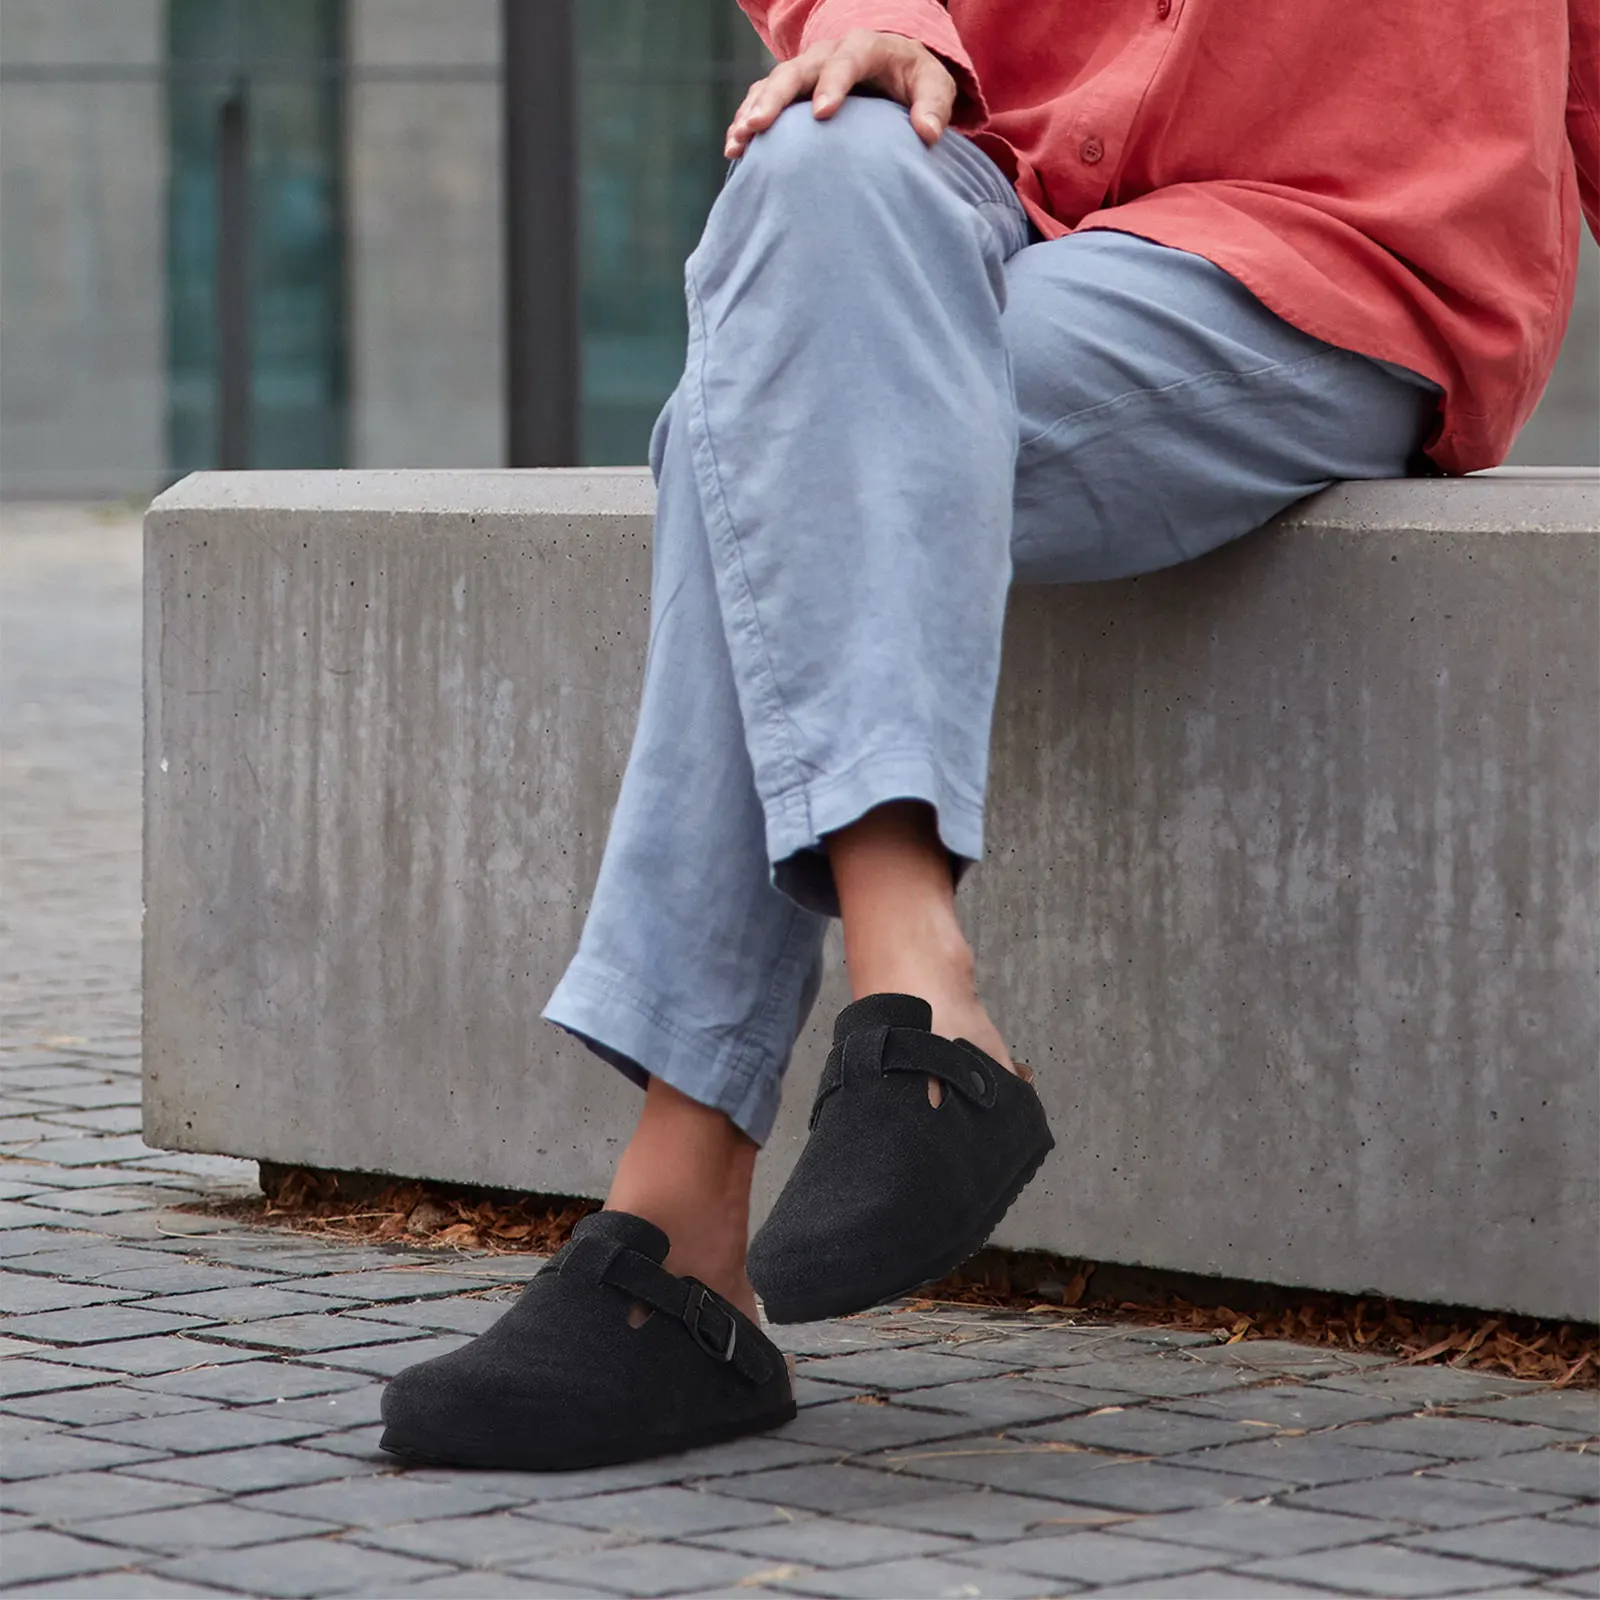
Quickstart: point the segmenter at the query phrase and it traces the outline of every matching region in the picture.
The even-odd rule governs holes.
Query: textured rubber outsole
[[[1001,1199],[985,1216],[980,1225],[930,1264],[925,1262],[890,1281],[866,1285],[826,1285],[813,1294],[785,1299],[761,1298],[766,1320],[777,1325],[819,1321],[858,1313],[945,1277],[981,1249],[1056,1145],[1048,1131],[1043,1142],[1022,1166]]]
[[[557,1459],[547,1452],[507,1450],[504,1443],[468,1437],[435,1437],[425,1440],[407,1435],[403,1428],[387,1427],[379,1440],[381,1450],[417,1463],[485,1469],[539,1472],[574,1471],[675,1454],[720,1443],[779,1427],[797,1417],[797,1406],[792,1398],[784,1408],[759,1418],[714,1425],[669,1439],[633,1437],[606,1441],[587,1451],[570,1452]]]

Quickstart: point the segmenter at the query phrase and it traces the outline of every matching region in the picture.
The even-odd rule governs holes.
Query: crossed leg
[[[817,991],[825,919],[841,912],[853,991],[918,993],[933,1003],[936,1034],[961,1032],[1006,1063],[1002,1038],[981,1007],[955,909],[954,881],[981,852],[988,741],[1009,582],[1088,581],[1131,575],[1205,554],[1336,478],[1399,476],[1428,429],[1436,394],[1423,380],[1322,343],[1290,327],[1205,260],[1108,231],[1037,244],[1002,175],[969,142],[951,134],[928,150],[892,103],[854,98],[827,124],[791,108],[738,165],[686,270],[692,332],[687,369],[651,443],[658,490],[651,645],[638,731],[581,948],[544,1013],[648,1088],[638,1132],[621,1160],[608,1204],[658,1222],[673,1240],[669,1263],[754,1310],[744,1259],[753,1158],[776,1113],[783,1068]]]
[[[1299,334],[1202,259],[1108,232],[1030,244],[1027,221],[999,170],[959,135],[925,148],[900,107],[863,97],[820,124],[804,106],[787,110],[738,163],[686,272],[691,328],[687,368],[651,442],[658,491],[650,649],[638,728],[581,946],[545,1012],[648,1089],[604,1213],[587,1219],[497,1324],[466,1346],[403,1371],[384,1393],[385,1449],[476,1466],[573,1467],[678,1449],[780,1425],[796,1408],[781,1353],[761,1331],[746,1266],[750,1181],[793,1043],[816,995],[826,919],[842,913],[855,1004],[840,1017],[805,1153],[754,1248],[769,1310],[798,1321],[858,1307],[945,1270],[989,1230],[1050,1148],[1036,1093],[1005,1069],[1004,1044],[979,1003],[954,901],[960,869],[980,856],[989,731],[1011,577],[1075,582],[1128,575],[1204,554],[1334,478],[1399,474],[1427,428],[1435,397],[1422,381]]]

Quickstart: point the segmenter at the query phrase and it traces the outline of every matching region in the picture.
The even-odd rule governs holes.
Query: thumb
[[[908,99],[913,127],[927,145],[935,143],[949,125],[956,97],[956,83],[950,72],[931,54],[923,52],[911,70]]]

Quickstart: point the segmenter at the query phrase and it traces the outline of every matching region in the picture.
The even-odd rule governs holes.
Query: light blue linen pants
[[[987,755],[1009,584],[1090,581],[1142,573],[1193,558],[1251,530],[1297,499],[1338,479],[1401,476],[1430,426],[1438,393],[1425,379],[1319,342],[1278,319],[1224,272],[1196,256],[1107,231],[1039,243],[1003,174],[968,140],[950,133],[927,149],[897,104],[853,97],[826,123],[802,104],[785,112],[734,168],[686,270],[690,330],[686,370],[651,439],[657,489],[651,636],[639,723],[581,945],[544,1013],[642,1083],[653,1073],[764,1141],[777,1111],[783,1070],[818,989],[826,917],[837,910],[821,839],[892,798],[929,802],[947,848],[965,861],[981,856]]]

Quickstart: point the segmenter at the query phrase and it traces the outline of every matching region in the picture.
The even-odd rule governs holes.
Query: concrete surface
[[[347,1246],[244,1227],[173,1206],[251,1188],[248,1163],[147,1148],[139,1137],[139,525],[68,508],[0,512],[0,655],[8,956],[0,981],[0,1591],[54,1597],[432,1595],[464,1600],[565,1595],[1024,1596],[1589,1595],[1600,1589],[1595,1454],[1600,1396],[1268,1340],[1235,1345],[1095,1318],[892,1308],[844,1322],[779,1332],[799,1360],[801,1418],[770,1437],[644,1465],[547,1477],[406,1470],[375,1450],[378,1395],[384,1377],[494,1319],[537,1260]]]
[[[996,731],[990,853],[965,901],[989,994],[1016,1050],[1037,1067],[1060,1147],[998,1241],[1119,1262],[1592,1319],[1596,1308],[1597,926],[1600,478],[1519,473],[1500,479],[1347,486],[1305,504],[1277,528],[1194,566],[1132,583],[1018,594]],[[146,1133],[153,1143],[281,1160],[586,1194],[602,1191],[636,1093],[534,1017],[575,943],[631,730],[646,630],[650,485],[640,472],[196,476],[158,500],[146,520]],[[771,1195],[798,1147],[827,1019],[842,995],[836,968],[798,1060],[761,1193]]]

